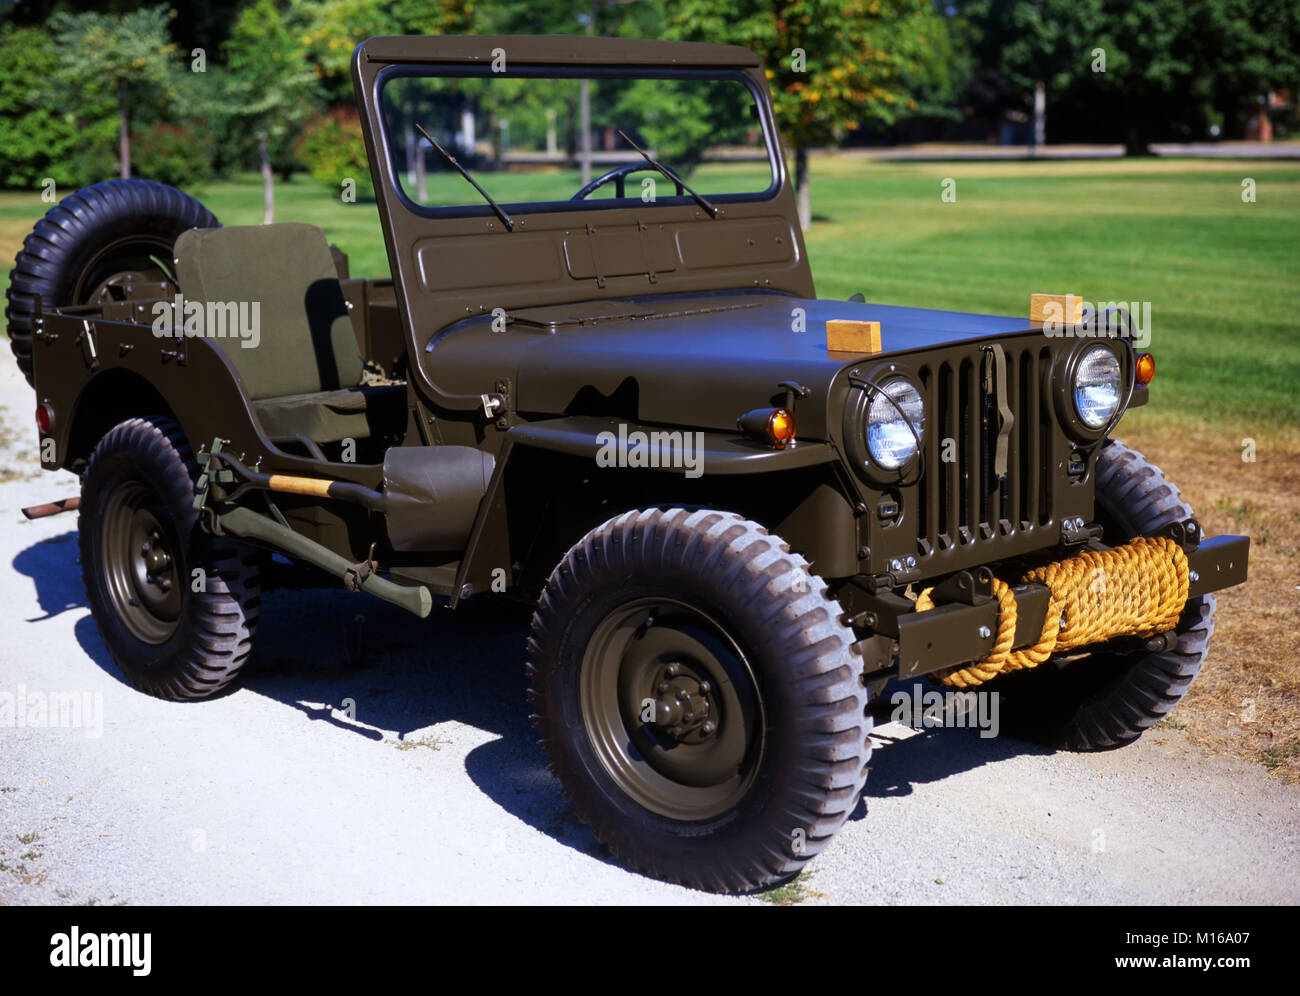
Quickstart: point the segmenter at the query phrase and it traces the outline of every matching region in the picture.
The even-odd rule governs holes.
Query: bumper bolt
[[[1199,573],[1192,569],[1189,573],[1189,579],[1191,582],[1195,582],[1199,581]]]
[[[981,625],[978,630],[978,634],[981,639],[986,639],[992,636],[991,628],[986,625]]]

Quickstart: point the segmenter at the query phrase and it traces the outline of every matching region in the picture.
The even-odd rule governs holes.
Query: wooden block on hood
[[[828,351],[874,354],[881,352],[881,326],[879,321],[849,320],[834,319],[826,321],[827,345]]]
[[[1034,293],[1031,297],[1029,318],[1031,322],[1046,322],[1049,317],[1047,313],[1049,305],[1055,305],[1053,319],[1066,325],[1077,325],[1082,322],[1083,300],[1080,295],[1070,294],[1042,294]]]

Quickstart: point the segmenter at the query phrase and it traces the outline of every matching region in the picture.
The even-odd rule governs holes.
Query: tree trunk
[[[425,143],[418,144],[414,165],[415,169],[416,193],[417,202],[421,204],[428,204],[428,195],[426,161],[425,157],[428,150]]]
[[[1148,142],[1145,130],[1133,123],[1127,130],[1125,143],[1127,156],[1145,156],[1149,154]]]
[[[265,132],[259,132],[258,139],[258,149],[264,183],[264,217],[263,224],[272,224],[274,220],[274,175],[270,160],[267,139]]]
[[[795,180],[798,214],[801,227],[806,231],[811,226],[812,220],[808,153],[806,145],[798,144],[795,148]]]
[[[126,80],[119,80],[118,89],[119,143],[119,173],[122,179],[127,179],[131,178],[129,125],[126,98]]]
[[[580,107],[579,138],[580,181],[584,188],[592,179],[591,121],[590,110],[590,90],[589,81],[585,78],[580,81],[580,93],[579,97]]]

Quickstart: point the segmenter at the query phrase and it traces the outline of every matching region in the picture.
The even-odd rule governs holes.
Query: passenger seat
[[[175,243],[179,288],[187,301],[260,302],[260,338],[256,347],[246,348],[237,339],[211,340],[223,350],[239,375],[264,433],[274,441],[302,439],[326,446],[349,438],[361,440],[401,434],[405,424],[405,385],[363,385],[364,366],[327,241],[319,227],[300,223],[280,223],[271,225],[188,230]]]

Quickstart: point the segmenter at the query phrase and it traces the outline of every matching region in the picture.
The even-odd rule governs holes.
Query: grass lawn
[[[1171,160],[1050,162],[882,163],[848,156],[824,156],[812,160],[815,223],[807,240],[820,295],[841,298],[859,290],[874,302],[1024,315],[1030,292],[1076,292],[1091,301],[1151,301],[1151,348],[1159,361],[1151,406],[1130,416],[1140,425],[1214,430],[1229,436],[1300,438],[1300,308],[1300,164],[1252,161]],[[377,276],[388,272],[374,203],[343,204],[335,192],[304,176],[277,186],[277,219],[318,223],[350,256],[353,276]],[[261,221],[261,181],[250,176],[210,184],[196,193],[225,224],[252,224]],[[45,206],[36,192],[0,192],[0,255],[10,258]],[[577,189],[577,172],[565,177],[524,173],[491,176],[487,188],[504,199],[527,198],[534,189]],[[1241,183],[1246,176],[1257,181],[1257,202],[1243,204]],[[955,202],[940,199],[944,178],[955,180]],[[438,176],[430,182],[460,185],[459,177]],[[752,166],[710,166],[705,170],[753,170]]]
[[[813,162],[814,223],[807,242],[820,296],[841,297],[861,290],[870,301],[1009,314],[1026,314],[1030,292],[1077,293],[1092,301],[1150,301],[1152,315],[1150,348],[1158,361],[1150,408],[1133,412],[1132,419],[1194,423],[1242,436],[1300,435],[1300,310],[1300,164],[1188,160],[1082,162],[885,164],[840,157]],[[1242,203],[1242,178],[1256,179],[1257,202]],[[943,179],[955,180],[956,202],[941,201]]]

